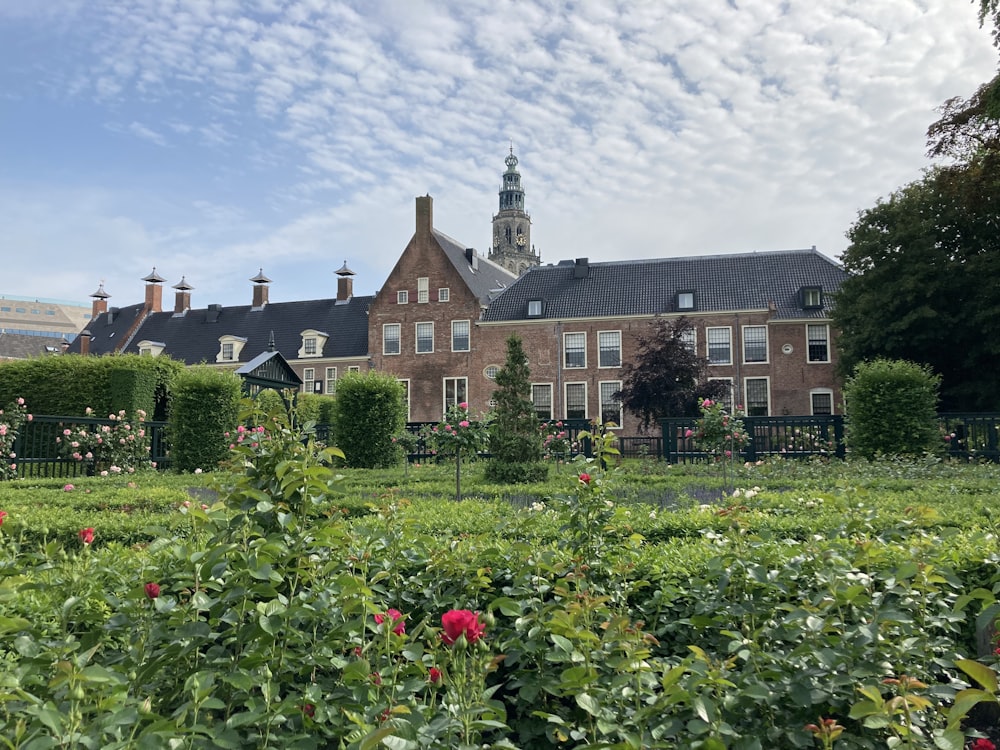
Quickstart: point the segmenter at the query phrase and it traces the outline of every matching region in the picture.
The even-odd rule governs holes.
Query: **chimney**
[[[191,291],[193,287],[187,284],[183,275],[181,281],[172,287],[176,290],[175,297],[174,315],[182,315],[191,308]]]
[[[577,279],[582,278],[587,278],[589,275],[589,263],[588,258],[577,258],[575,261],[573,278]]]
[[[91,332],[86,328],[79,333],[80,343],[80,354],[85,356],[90,354],[90,344],[92,336]]]
[[[141,280],[147,282],[145,290],[145,307],[147,312],[162,312],[162,288],[160,285],[165,279],[157,274],[154,266],[152,272]]]
[[[119,308],[115,307],[112,307],[107,310],[106,324],[110,326],[115,320],[119,312]]]
[[[101,314],[107,311],[107,299],[111,296],[103,289],[103,280],[96,291],[90,295],[94,300],[92,304],[92,320],[96,318]]]
[[[337,295],[336,299],[337,303],[344,303],[350,300],[353,295],[353,280],[354,272],[349,269],[345,260],[343,265],[336,273],[338,276]]]
[[[211,304],[207,306],[205,322],[208,323],[217,323],[222,310],[222,304]]]
[[[429,194],[422,197],[416,197],[416,234],[431,234],[433,230],[433,199]]]
[[[254,283],[252,308],[255,310],[261,310],[268,302],[269,284],[271,280],[263,274],[261,268],[256,276],[249,279]]]

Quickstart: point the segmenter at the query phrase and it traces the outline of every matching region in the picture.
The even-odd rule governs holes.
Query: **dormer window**
[[[800,301],[802,309],[821,309],[823,305],[822,287],[816,286],[807,286],[800,289]]]
[[[301,332],[302,340],[302,344],[298,352],[299,358],[318,357],[322,356],[323,350],[328,337],[326,333],[310,329]]]
[[[138,349],[141,356],[158,356],[165,350],[166,343],[147,340],[143,340],[138,343]]]
[[[527,315],[529,318],[534,317],[541,317],[543,310],[543,305],[542,300],[528,300]]]
[[[246,338],[229,335],[225,335],[219,338],[220,346],[220,350],[217,356],[217,362],[235,362],[239,360],[242,349],[246,343]]]
[[[679,311],[691,311],[695,309],[695,292],[692,290],[684,290],[682,291],[678,291],[676,297],[676,309]]]

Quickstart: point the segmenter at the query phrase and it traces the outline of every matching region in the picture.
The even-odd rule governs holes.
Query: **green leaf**
[[[935,747],[939,750],[962,750],[965,746],[965,737],[962,731],[955,729],[948,729],[944,730],[935,730],[933,739]]]
[[[967,659],[959,659],[955,663],[959,668],[978,683],[989,692],[995,695],[998,690],[997,674],[990,668],[976,661]]]
[[[600,712],[600,704],[594,697],[587,693],[581,693],[576,696],[576,702],[578,706],[592,716],[597,716]]]
[[[949,727],[957,727],[972,708],[982,702],[996,702],[996,698],[985,691],[972,688],[959,691],[955,696],[953,703],[947,713]]]

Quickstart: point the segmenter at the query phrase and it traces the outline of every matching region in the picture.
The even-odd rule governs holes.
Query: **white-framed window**
[[[400,379],[398,380],[403,386],[403,400],[406,411],[406,420],[407,422],[411,421],[410,412],[410,379]]]
[[[491,364],[484,368],[483,374],[487,379],[491,380],[495,380],[497,375],[501,368],[499,365]]]
[[[810,392],[810,406],[812,415],[831,415],[834,413],[833,402],[833,391],[830,389],[815,389]]]
[[[434,322],[419,322],[415,324],[416,338],[416,353],[432,353],[434,350]]]
[[[586,368],[586,333],[579,332],[564,334],[564,368],[569,369],[582,368]]]
[[[601,423],[605,425],[612,423],[617,427],[621,427],[622,423],[622,404],[620,400],[616,395],[621,391],[622,381],[601,381],[599,385],[601,417]]]
[[[335,394],[337,377],[337,367],[325,367],[325,393],[332,395]]]
[[[765,377],[761,378],[744,378],[745,409],[747,416],[768,416],[770,413],[769,390],[769,378]]]
[[[768,347],[767,326],[759,325],[749,325],[743,327],[742,331],[743,335],[743,351],[745,363],[766,363],[768,360]]]
[[[166,347],[166,343],[148,340],[144,340],[139,342],[138,346],[140,355],[153,357],[158,356],[163,352]]]
[[[809,324],[806,326],[807,340],[807,354],[808,362],[813,363],[825,363],[830,361],[829,352],[829,329],[827,325],[823,324]]]
[[[449,408],[468,401],[467,381],[467,377],[448,377],[443,379],[443,413],[446,413]]]
[[[690,290],[686,290],[684,291],[678,291],[676,299],[676,307],[678,311],[690,311],[695,309],[695,292]]]
[[[598,331],[599,358],[598,368],[621,367],[621,331]]]
[[[694,327],[690,327],[681,332],[679,337],[682,343],[693,353],[697,353],[697,331]]]
[[[538,299],[528,301],[527,314],[528,317],[541,317],[543,310],[543,305],[542,300]]]
[[[246,338],[230,335],[224,335],[219,337],[220,349],[217,355],[217,362],[231,362],[238,361],[242,350],[247,340]]]
[[[429,302],[429,277],[419,277],[417,280],[417,303],[425,303]]]
[[[720,382],[724,383],[726,387],[720,399],[723,405],[728,412],[732,414],[734,401],[734,393],[733,378],[723,377],[725,378],[708,378],[709,381]]]
[[[408,290],[398,290],[397,293],[397,304],[408,304],[409,298]]]
[[[438,302],[450,302],[450,288],[444,287],[446,288],[438,288]]]
[[[401,324],[397,323],[388,323],[383,325],[383,355],[396,355],[400,354],[401,348],[400,342],[401,332]]]
[[[301,358],[322,356],[322,351],[328,338],[328,334],[312,329],[301,330],[302,342],[298,351],[298,356]]]
[[[552,402],[553,388],[551,383],[538,383],[531,386],[532,401],[537,417],[541,420],[553,420],[553,406]]]
[[[357,365],[353,365],[348,367],[348,372],[351,373],[360,373],[361,369],[361,367]]]
[[[823,304],[822,287],[814,286],[809,287],[802,287],[800,290],[800,296],[801,304],[804,309],[817,309],[822,308]]]
[[[463,352],[470,351],[470,321],[466,320],[456,320],[451,322],[451,350],[454,352]]]
[[[708,350],[708,359],[710,365],[728,365],[732,363],[731,344],[731,327],[710,327],[706,329],[706,334]]]
[[[315,386],[315,368],[304,368],[303,373],[303,381],[302,390],[306,393],[313,393]]]
[[[577,383],[566,383],[564,387],[565,401],[565,418],[570,419],[587,419],[587,385],[584,381]]]

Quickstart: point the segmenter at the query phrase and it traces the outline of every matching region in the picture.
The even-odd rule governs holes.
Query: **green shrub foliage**
[[[543,451],[543,436],[539,429],[539,421],[530,398],[530,372],[521,339],[515,334],[507,339],[506,362],[496,376],[497,388],[492,395],[497,404],[490,428],[490,452],[492,457],[486,469],[486,476],[490,481],[506,483],[543,481],[547,473],[547,466],[542,463]]]
[[[941,439],[937,425],[936,414],[940,378],[931,372],[928,367],[904,360],[877,359],[859,364],[845,386],[848,446],[856,456],[871,458],[879,454],[886,455],[915,456],[935,451],[941,447]]]
[[[101,357],[68,355],[4,362],[0,363],[0,404],[10,403],[21,396],[27,401],[35,414],[83,416],[88,405],[98,414],[118,413],[122,408],[131,413],[141,408],[152,419],[161,420],[165,418],[170,384],[174,376],[185,368],[183,364],[167,357],[141,357],[137,355],[124,355]]]
[[[168,432],[171,446],[171,467],[179,471],[211,470],[228,457],[229,441],[225,435],[234,431],[238,423],[241,395],[240,378],[233,373],[208,367],[193,367],[184,370],[174,379]]]
[[[364,374],[350,373],[338,381],[334,412],[334,434],[336,443],[343,451],[348,465],[357,468],[376,468],[392,466],[399,460],[399,449],[392,437],[401,431],[405,423],[404,387],[391,375],[372,371]]]

